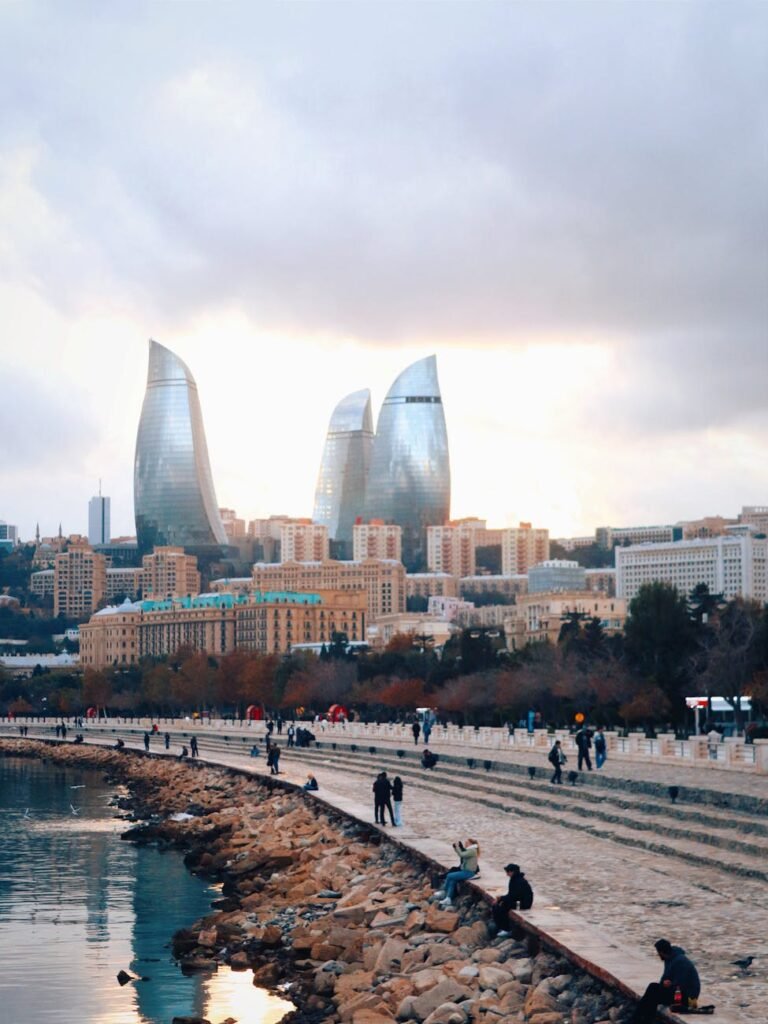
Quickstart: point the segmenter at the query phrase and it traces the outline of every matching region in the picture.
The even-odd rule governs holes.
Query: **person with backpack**
[[[578,753],[578,770],[581,771],[585,762],[588,770],[592,771],[592,764],[589,752],[592,746],[592,740],[590,730],[583,725],[577,732],[575,737]]]
[[[548,758],[554,769],[553,775],[551,779],[551,783],[556,784],[562,784],[562,766],[566,763],[567,757],[562,749],[561,740],[556,740],[549,753]]]

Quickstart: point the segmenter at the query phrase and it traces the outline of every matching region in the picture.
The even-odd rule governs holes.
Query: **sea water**
[[[65,768],[38,759],[0,758],[0,1024],[169,1024],[173,1017],[199,1015],[216,1023],[230,1017],[242,1024],[276,1024],[293,1006],[253,986],[251,972],[233,972],[223,968],[214,974],[184,976],[170,954],[169,941],[173,933],[207,913],[218,890],[187,872],[180,853],[139,846],[119,839],[128,824],[116,818],[110,802],[116,792],[97,771]],[[147,979],[120,986],[116,976],[122,969]]]

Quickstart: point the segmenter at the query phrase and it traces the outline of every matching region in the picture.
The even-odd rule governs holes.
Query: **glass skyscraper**
[[[446,524],[450,515],[450,466],[447,433],[437,374],[436,357],[430,356],[411,365],[398,376],[387,394],[379,415],[368,478],[366,498],[366,519],[376,518],[402,526],[403,560],[408,571],[417,571],[426,565],[426,527]]]
[[[364,515],[366,486],[373,440],[373,424],[369,389],[364,389],[347,395],[335,407],[329,425],[315,495],[313,521],[328,527],[328,537],[342,546],[339,554],[348,558],[351,553],[353,527],[356,517]]]
[[[216,501],[196,383],[187,366],[171,351],[150,339],[147,385],[137,436],[134,475],[134,497],[137,538],[140,551],[148,552],[156,545],[175,545],[203,553],[228,544]]]

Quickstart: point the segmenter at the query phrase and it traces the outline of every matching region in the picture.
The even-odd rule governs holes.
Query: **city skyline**
[[[556,537],[592,533],[596,526],[675,522],[768,501],[768,297],[766,110],[768,43],[766,6],[740,1],[724,4],[263,5],[193,6],[182,21],[164,4],[106,9],[96,18],[52,4],[6,6],[0,13],[5,55],[0,80],[14,104],[0,132],[0,287],[7,329],[2,348],[0,518],[18,526],[22,537],[87,531],[87,504],[102,478],[114,535],[133,534],[132,450],[142,401],[146,338],[154,336],[195,369],[218,502],[248,519],[279,513],[309,517],[329,418],[337,398],[373,384],[372,413],[377,420],[386,385],[404,366],[437,352],[451,447],[452,517],[479,515],[496,527],[528,520]],[[57,88],[41,88],[40,66]]]

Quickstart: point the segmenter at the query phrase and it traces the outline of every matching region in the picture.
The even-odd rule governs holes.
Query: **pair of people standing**
[[[390,821],[393,826],[402,826],[402,818],[403,783],[398,775],[391,784],[385,771],[381,771],[373,784],[375,822],[382,825],[386,825],[385,812],[389,813]]]
[[[279,770],[280,748],[278,744],[273,743],[268,747],[267,758],[267,764],[270,768],[270,774],[280,774]]]

